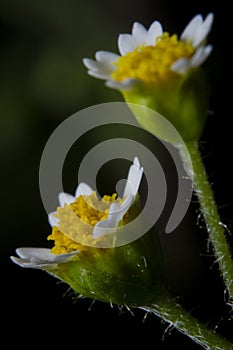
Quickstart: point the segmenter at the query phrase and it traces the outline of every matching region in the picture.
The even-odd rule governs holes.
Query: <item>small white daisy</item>
[[[106,80],[106,86],[124,91],[130,89],[139,82],[148,84],[152,84],[166,80],[178,75],[182,75],[186,73],[190,70],[199,67],[205,61],[212,51],[212,45],[205,45],[206,38],[211,29],[214,17],[213,13],[209,13],[205,19],[199,14],[194,17],[186,27],[179,38],[175,35],[170,36],[167,32],[164,32],[162,26],[158,21],[154,21],[151,25],[148,30],[140,23],[136,22],[133,25],[132,34],[120,34],[118,38],[118,46],[120,55],[105,51],[97,51],[95,55],[95,60],[87,58],[83,58],[83,63],[87,67],[89,75],[97,78]]]
[[[122,219],[132,205],[139,188],[141,180],[143,174],[143,170],[137,157],[135,157],[133,163],[130,167],[122,198],[121,200],[115,200],[116,195],[110,196],[104,196],[100,201],[91,187],[84,183],[80,183],[77,188],[74,196],[63,192],[59,194],[58,198],[60,206],[58,207],[56,212],[53,212],[48,215],[48,220],[53,229],[52,233],[48,238],[56,241],[53,249],[24,247],[16,249],[17,257],[11,256],[11,260],[22,267],[34,268],[47,270],[55,268],[59,264],[67,262],[79,253],[79,248],[82,248],[82,243],[75,241],[74,237],[78,237],[81,241],[86,240],[87,244],[100,239],[104,236],[114,232]],[[72,220],[74,215],[78,220]],[[100,206],[95,209],[95,205]],[[64,232],[62,228],[66,227]]]

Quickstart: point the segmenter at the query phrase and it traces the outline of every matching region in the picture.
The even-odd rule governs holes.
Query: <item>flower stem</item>
[[[146,311],[153,313],[165,321],[169,323],[169,327],[174,328],[173,327],[190,338],[205,349],[212,350],[233,350],[233,344],[228,341],[214,331],[208,328],[202,324],[180,305],[165,291],[161,293],[161,297],[156,301],[156,304],[152,304],[148,306],[140,308]]]
[[[222,274],[226,289],[228,293],[229,304],[232,304],[233,300],[233,262],[230,249],[225,234],[226,230],[220,219],[217,208],[212,189],[207,177],[205,169],[200,152],[199,153],[198,143],[193,141],[194,142],[187,142],[186,145],[192,163],[192,167],[194,188],[197,195],[206,225],[210,241],[213,247],[214,253],[220,269],[221,274]]]

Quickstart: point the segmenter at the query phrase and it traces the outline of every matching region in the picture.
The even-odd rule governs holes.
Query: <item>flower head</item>
[[[88,74],[94,77],[106,80],[106,86],[119,90],[127,102],[142,105],[150,108],[161,114],[171,122],[185,141],[199,138],[201,133],[208,113],[209,93],[208,82],[200,66],[205,62],[212,50],[212,45],[206,45],[206,40],[213,23],[213,13],[209,13],[204,20],[200,13],[194,17],[179,36],[170,34],[164,31],[160,22],[154,21],[148,30],[140,23],[134,22],[131,34],[120,34],[118,38],[118,44],[120,55],[104,51],[97,51],[95,56],[96,60],[84,58],[83,63],[88,69]],[[153,122],[135,115],[141,125],[146,129],[150,129]]]
[[[129,171],[122,198],[117,197],[117,194],[101,198],[85,183],[79,183],[74,196],[63,192],[58,196],[60,206],[53,212],[48,215],[48,220],[52,228],[52,233],[48,236],[48,240],[54,240],[54,245],[51,249],[45,248],[30,248],[24,247],[16,249],[18,257],[12,256],[12,261],[22,267],[40,269],[44,270],[59,278],[70,285],[79,294],[104,301],[110,301],[119,304],[126,303],[134,305],[145,298],[144,292],[147,291],[146,298],[150,298],[153,290],[161,278],[161,254],[159,241],[155,232],[150,240],[149,246],[145,245],[140,239],[136,241],[121,246],[117,246],[118,234],[118,226],[125,225],[136,217],[139,212],[139,203],[137,199],[137,195],[144,169],[140,166],[139,159],[135,157]],[[151,254],[151,249],[156,256],[150,262]],[[151,248],[151,242],[157,244]]]
[[[148,30],[140,23],[136,22],[133,25],[132,34],[120,34],[118,39],[119,55],[105,51],[97,51],[95,56],[96,61],[88,58],[84,58],[83,62],[88,69],[88,73],[94,77],[106,80],[106,86],[122,90],[130,90],[135,84],[142,83],[149,85],[160,84],[166,82],[186,73],[190,70],[200,66],[207,58],[212,50],[212,45],[205,45],[206,38],[211,29],[214,14],[210,13],[204,21],[201,15],[196,15],[186,27],[179,39],[176,34],[172,35],[164,31],[160,22],[154,21],[151,25]]]

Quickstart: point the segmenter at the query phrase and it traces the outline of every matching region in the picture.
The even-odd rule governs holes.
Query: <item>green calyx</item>
[[[159,238],[157,232],[151,230],[141,238],[129,244],[113,248],[97,248],[89,247],[85,250],[80,252],[74,259],[66,263],[58,265],[56,269],[52,271],[53,275],[59,278],[71,286],[74,291],[86,297],[97,300],[114,303],[118,305],[139,306],[149,302],[155,301],[156,295],[159,291],[162,284],[163,276],[163,262],[162,251]]]
[[[148,86],[139,83],[128,91],[122,91],[125,101],[129,103],[144,106],[157,112],[169,121],[175,128],[184,141],[189,141],[198,139],[202,133],[208,113],[209,101],[209,86],[205,75],[201,68],[197,68],[182,76],[177,76],[169,82],[163,82]],[[156,136],[172,143],[177,143],[174,139],[168,135],[167,130],[163,130],[151,113],[134,113],[135,117],[141,126],[152,133]]]

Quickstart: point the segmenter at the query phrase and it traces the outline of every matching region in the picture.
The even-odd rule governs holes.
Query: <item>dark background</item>
[[[210,107],[211,113],[200,141],[205,163],[214,191],[222,221],[232,229],[232,168],[231,93],[232,69],[231,65],[232,23],[229,2],[205,1],[188,2],[163,0],[153,1],[96,1],[60,0],[56,1],[0,0],[0,35],[1,41],[0,70],[1,176],[1,314],[2,324],[1,337],[6,339],[8,346],[22,346],[27,349],[36,346],[96,347],[107,348],[114,346],[137,346],[141,341],[143,346],[158,349],[201,349],[186,337],[173,330],[164,335],[167,326],[151,314],[144,320],[145,312],[133,309],[134,316],[125,307],[120,311],[118,307],[85,299],[78,299],[67,291],[68,287],[42,271],[23,269],[13,264],[9,258],[18,246],[48,246],[46,239],[50,229],[40,196],[38,176],[41,155],[47,140],[55,128],[64,120],[75,112],[92,105],[107,102],[122,101],[121,95],[116,91],[106,88],[102,82],[88,76],[82,62],[82,57],[93,57],[96,50],[104,49],[117,52],[117,37],[120,32],[130,32],[134,21],[142,22],[147,28],[154,19],[160,20],[168,32],[180,34],[191,18],[199,12],[205,16],[211,11],[215,14],[214,27],[208,38],[215,48],[205,65],[212,87]],[[203,322],[208,324],[233,341],[232,329],[233,325],[228,308],[224,306],[224,289],[211,250],[207,252],[207,237],[205,229],[196,225],[198,206],[195,197],[182,223],[171,235],[162,236],[165,258],[165,274],[166,282],[172,293],[180,298],[180,302]],[[67,190],[73,191],[74,179],[71,174],[71,184],[67,183]],[[144,144],[150,144],[149,136],[143,134]],[[98,142],[98,135],[92,138]],[[232,245],[232,235],[228,240]],[[83,144],[83,157],[86,148]],[[104,179],[101,186],[104,190]],[[5,336],[9,330],[10,336]]]

